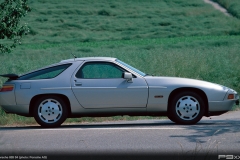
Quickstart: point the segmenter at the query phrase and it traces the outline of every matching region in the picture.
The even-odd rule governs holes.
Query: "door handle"
[[[77,81],[78,80],[74,80],[75,82],[75,86],[82,86],[82,83]]]
[[[76,86],[82,86],[82,83],[75,83]]]

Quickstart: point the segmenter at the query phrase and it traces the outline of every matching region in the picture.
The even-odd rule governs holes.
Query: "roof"
[[[62,62],[66,62],[81,61],[96,60],[103,60],[112,61],[116,60],[116,58],[108,57],[85,57],[81,58],[69,59],[60,61],[62,64]]]

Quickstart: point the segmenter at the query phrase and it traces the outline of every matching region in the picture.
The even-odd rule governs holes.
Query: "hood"
[[[218,84],[205,81],[193,79],[186,78],[172,77],[155,77],[147,76],[143,78],[145,78],[147,82],[150,87],[159,87],[173,88],[188,87],[192,87],[202,89],[204,90],[205,89],[224,90],[226,91],[230,89],[229,88]]]

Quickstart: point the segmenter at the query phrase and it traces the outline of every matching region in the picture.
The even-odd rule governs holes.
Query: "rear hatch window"
[[[17,80],[30,80],[45,79],[49,79],[54,78],[60,74],[70,66],[72,64],[63,64],[65,65],[60,65],[47,68],[33,72],[19,77]]]

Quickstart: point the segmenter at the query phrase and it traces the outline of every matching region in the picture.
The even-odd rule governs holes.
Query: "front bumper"
[[[236,102],[236,100],[227,100],[223,101],[210,101],[209,104],[209,112],[224,111],[230,111]]]
[[[225,113],[231,110],[235,103],[237,104],[237,101],[235,100],[228,100],[226,101],[217,101],[209,102],[209,110],[207,114],[206,115],[207,117],[212,116],[217,116]]]
[[[236,105],[239,105],[239,96],[236,92],[235,97],[236,101]]]

